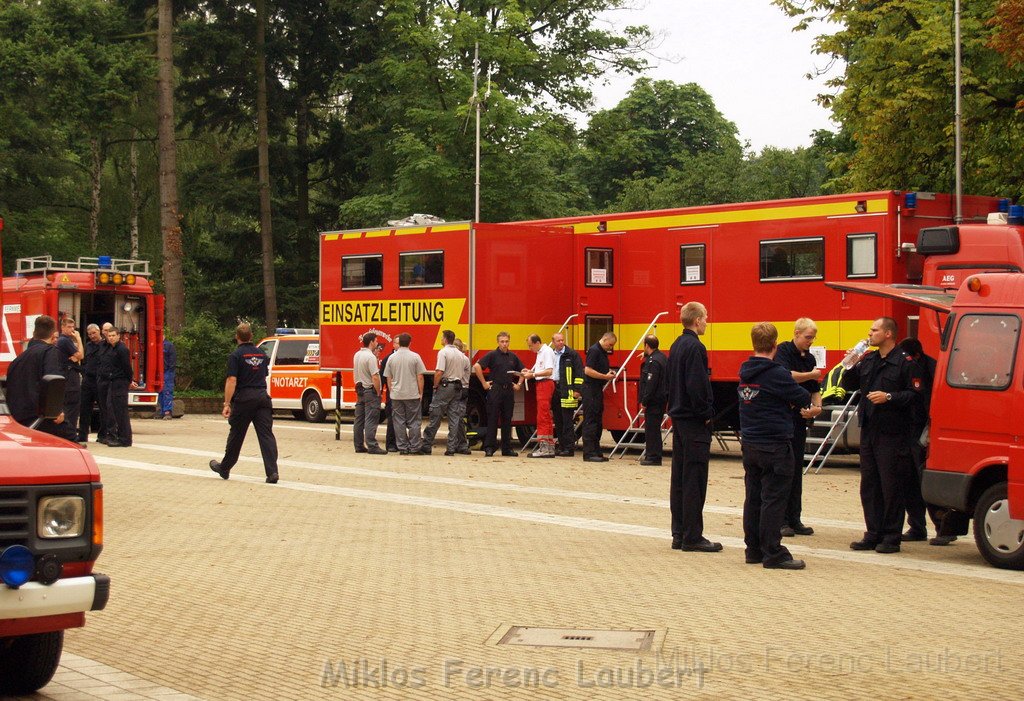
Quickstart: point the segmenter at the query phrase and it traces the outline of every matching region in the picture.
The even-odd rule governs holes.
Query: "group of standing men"
[[[46,314],[35,318],[32,337],[26,349],[11,364],[8,371],[7,402],[16,421],[29,426],[37,419],[39,394],[43,376],[50,374],[65,376],[64,412],[55,419],[46,419],[38,426],[39,430],[83,444],[87,442],[90,431],[93,407],[98,405],[100,417],[97,441],[112,447],[126,447],[132,445],[132,433],[128,410],[128,389],[134,385],[129,349],[120,340],[121,332],[108,323],[102,330],[93,323],[87,327],[88,342],[83,344],[74,319],[68,315],[61,318],[59,332],[56,320]]]

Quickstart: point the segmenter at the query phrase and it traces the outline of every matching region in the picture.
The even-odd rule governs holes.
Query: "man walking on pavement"
[[[255,427],[264,465],[267,483],[274,484],[279,481],[277,444],[273,431],[273,420],[272,405],[267,385],[269,360],[264,352],[252,344],[252,332],[250,324],[244,322],[237,325],[235,339],[238,347],[229,355],[222,414],[229,422],[230,428],[224,456],[221,461],[211,460],[209,464],[211,469],[227,481],[230,471],[237,462],[241,448],[250,424]]]
[[[422,418],[421,405],[426,369],[421,357],[410,349],[412,336],[407,333],[397,335],[398,350],[391,355],[385,368],[384,375],[388,382],[392,404],[397,446],[401,455],[409,455],[418,454],[422,446],[421,427]]]
[[[667,358],[659,348],[660,342],[656,336],[650,335],[645,338],[643,351],[645,356],[638,384],[638,391],[640,408],[644,415],[645,452],[640,464],[644,466],[660,466],[662,462],[663,442],[662,425],[668,396],[667,385]]]
[[[920,367],[900,349],[896,348],[897,323],[891,317],[881,317],[872,324],[868,340],[878,351],[866,353],[857,365],[843,374],[842,386],[849,391],[861,390],[858,412],[861,429],[860,463],[861,473],[860,492],[866,527],[863,538],[850,544],[852,550],[872,550],[885,554],[900,552],[905,508],[904,485],[916,470],[913,458],[913,443],[919,436],[915,431],[920,413],[919,404],[923,400],[924,384]]]
[[[457,454],[470,454],[468,445],[464,448],[460,446],[460,430],[466,405],[461,400],[463,389],[468,389],[468,385],[463,385],[463,378],[468,376],[469,360],[454,344],[456,339],[453,331],[445,329],[442,333],[443,346],[438,352],[433,380],[433,393],[429,413],[429,422],[423,436],[423,446],[419,452],[430,455],[433,442],[443,417],[447,414],[448,430],[446,456],[453,456]]]
[[[353,377],[357,398],[353,428],[353,438],[356,453],[365,453],[383,456],[387,451],[381,448],[376,439],[376,433],[379,423],[381,382],[376,354],[378,347],[375,332],[366,332],[361,339],[363,347],[355,353],[353,360]]]
[[[611,372],[608,357],[611,353],[617,339],[614,333],[607,332],[587,351],[586,364],[584,369],[585,379],[583,386],[583,442],[584,462],[605,462],[609,459],[603,455],[600,445],[603,423],[604,389],[607,382],[615,377],[615,373]]]
[[[703,510],[706,498],[713,416],[713,399],[706,348],[700,340],[707,328],[708,316],[706,308],[700,302],[688,302],[680,310],[680,321],[684,330],[671,347],[668,362],[669,403],[668,412],[673,424],[673,448],[670,493],[672,548],[685,551],[702,552],[717,552],[722,550],[721,543],[709,541],[703,534]]]

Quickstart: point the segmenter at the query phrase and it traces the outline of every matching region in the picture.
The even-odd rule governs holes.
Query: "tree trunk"
[[[136,140],[138,133],[133,126],[131,139],[129,147],[130,188],[130,258],[139,259],[139,220],[140,198],[138,175],[138,149]]]
[[[274,267],[274,251],[271,216],[271,195],[270,188],[267,98],[265,46],[266,0],[256,0],[257,16],[256,55],[257,89],[256,98],[258,139],[260,228],[262,245],[262,260],[266,327],[269,333],[276,329],[278,316]]]
[[[296,222],[298,233],[300,251],[307,252],[311,250],[310,241],[312,234],[309,230],[309,151],[308,147],[309,115],[307,96],[303,93],[303,87],[300,81],[296,112],[296,142],[297,158],[296,189]]]
[[[158,0],[158,26],[157,47],[158,69],[158,119],[160,215],[163,250],[163,272],[165,292],[165,327],[173,334],[179,333],[184,326],[185,312],[184,287],[182,270],[183,248],[178,205],[176,162],[176,145],[174,124],[173,27],[172,0]]]
[[[99,137],[91,137],[90,141],[91,159],[91,201],[89,223],[89,232],[91,248],[93,254],[97,252],[99,221],[101,202],[102,162],[102,146]]]

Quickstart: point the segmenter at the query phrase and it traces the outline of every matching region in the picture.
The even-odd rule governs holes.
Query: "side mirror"
[[[43,376],[40,387],[39,404],[37,411],[39,418],[31,425],[35,428],[45,419],[55,420],[64,410],[64,393],[66,380],[64,376],[54,374]]]

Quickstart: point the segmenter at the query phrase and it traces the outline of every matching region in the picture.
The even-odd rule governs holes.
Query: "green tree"
[[[592,117],[583,137],[584,147],[582,166],[583,177],[598,206],[606,206],[616,200],[628,180],[666,177],[679,181],[686,168],[703,168],[715,161],[737,161],[743,156],[735,125],[723,117],[706,91],[694,83],[681,85],[668,81],[653,81],[643,78],[636,82],[628,95],[616,107],[598,112]]]
[[[870,3],[853,3],[842,0],[772,0],[799,20],[798,29],[810,26],[812,18],[824,18],[839,26],[839,31],[817,37],[817,52],[844,61],[846,70],[829,82],[835,93],[820,98],[856,144],[845,174],[835,183],[842,188],[856,190],[898,188],[951,191],[953,184],[953,113],[954,107],[953,4],[944,0],[886,0]],[[1024,66],[1009,67],[993,47],[996,0],[979,0],[962,6],[963,68],[964,190],[978,194],[1020,195],[1024,167],[1024,135],[1016,105],[1024,91]]]

